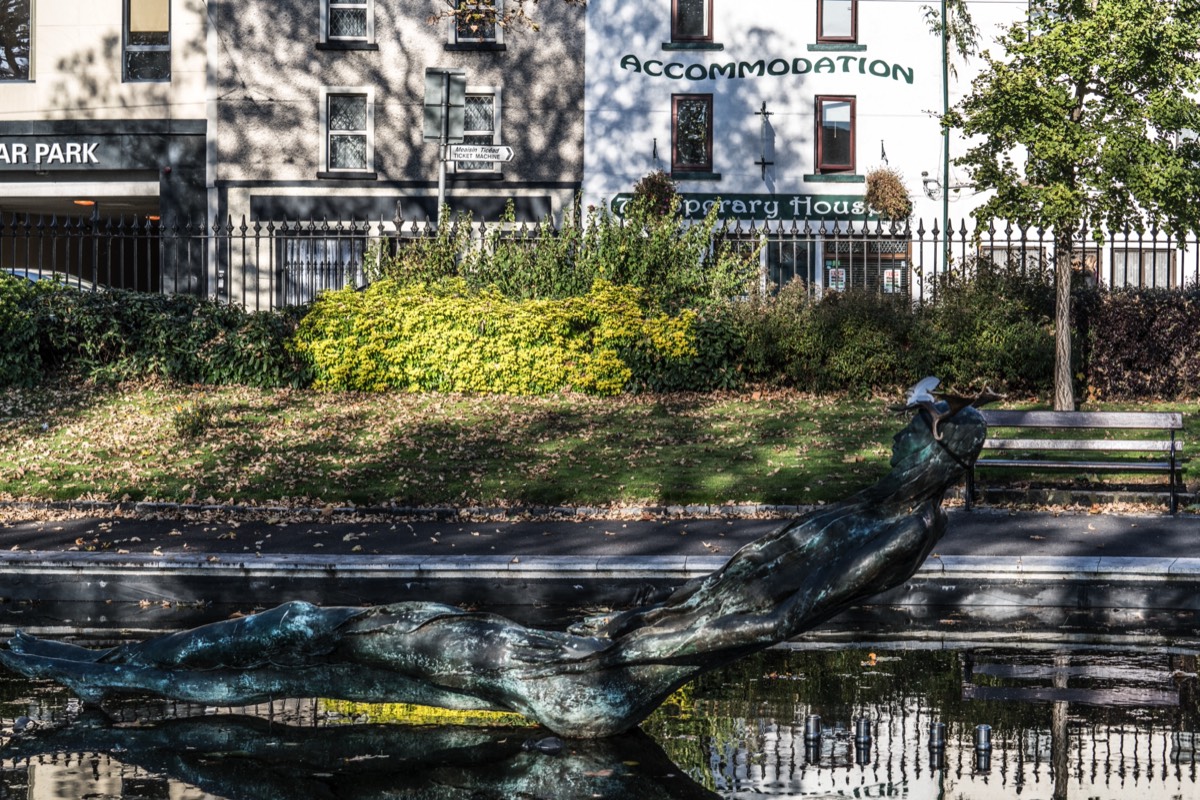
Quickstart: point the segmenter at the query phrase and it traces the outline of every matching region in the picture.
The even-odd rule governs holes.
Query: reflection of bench
[[[962,686],[962,700],[1035,702],[1068,702],[1107,707],[1178,707],[1181,701],[1181,691],[1167,662],[1157,668],[1147,664],[1124,664],[1121,656],[1104,656],[1088,655],[1086,663],[1072,663],[1070,656],[1057,656],[1053,663],[1039,662],[1037,656],[1015,657],[1020,663],[994,663],[972,664]],[[975,683],[974,678],[981,675],[996,683],[982,685]],[[1070,682],[1088,684],[1083,687],[1069,686]]]
[[[1027,471],[1058,470],[1085,472],[1165,472],[1168,476],[1170,487],[1170,512],[1176,513],[1178,488],[1181,481],[1181,462],[1182,442],[1176,435],[1183,427],[1182,414],[1177,412],[1081,412],[1025,411],[980,409],[990,431],[995,428],[1036,429],[1049,435],[1036,438],[987,438],[982,453],[999,452],[1000,456],[981,456],[968,474],[966,506],[970,509],[975,490],[975,473],[976,469],[1015,468]],[[1104,437],[1113,430],[1155,431],[1162,435],[1156,438],[1112,439]],[[1064,431],[1074,438],[1062,438],[1059,434]]]

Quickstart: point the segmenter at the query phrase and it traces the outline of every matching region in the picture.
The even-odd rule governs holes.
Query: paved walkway
[[[503,521],[360,519],[314,514],[304,517],[244,519],[236,518],[182,519],[109,516],[0,523],[0,552],[70,552],[108,554],[318,555],[326,559],[341,555],[419,556],[730,556],[737,548],[785,523],[778,519],[696,518]],[[971,512],[950,510],[947,533],[935,551],[940,555],[974,556],[1007,560],[1016,557],[1085,557],[1167,558],[1200,556],[1200,516],[1192,514],[1098,514],[1015,512],[978,509]]]

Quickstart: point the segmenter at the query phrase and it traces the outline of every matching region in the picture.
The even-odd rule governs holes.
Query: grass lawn
[[[437,506],[711,504],[726,503],[804,504],[835,500],[886,473],[892,435],[907,421],[886,409],[900,397],[817,396],[794,391],[606,397],[567,395],[535,398],[384,394],[342,394],[145,384],[104,387],[64,384],[0,393],[0,499],[64,499],[338,503]],[[1185,444],[1200,442],[1200,407],[1195,404],[1104,404],[1104,408],[1182,409],[1186,416]],[[1200,467],[1189,463],[1185,479],[1190,487],[1200,481]]]

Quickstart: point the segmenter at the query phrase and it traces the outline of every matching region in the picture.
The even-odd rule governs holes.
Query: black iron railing
[[[33,278],[54,278],[86,288],[97,286],[148,292],[171,292],[213,297],[255,310],[306,303],[322,290],[364,285],[368,278],[364,266],[375,244],[389,249],[436,236],[436,226],[427,221],[228,221],[215,225],[163,223],[152,219],[0,215],[0,267]],[[1011,270],[1051,272],[1057,252],[1052,231],[1007,225],[972,228],[964,223],[946,232],[922,223],[891,225],[876,221],[827,223],[800,220],[726,224],[715,235],[722,243],[758,249],[761,288],[769,292],[798,279],[812,292],[863,290],[907,297],[919,302],[934,296],[941,282],[970,277],[982,264]],[[1200,245],[1194,237],[1180,239],[1153,230],[1110,233],[1100,239],[1083,230],[1075,237],[1070,257],[1073,268],[1089,280],[1108,287],[1149,287],[1175,289],[1200,282]],[[476,246],[498,228],[532,243],[540,236],[557,234],[556,228],[527,223],[471,222],[466,240]]]

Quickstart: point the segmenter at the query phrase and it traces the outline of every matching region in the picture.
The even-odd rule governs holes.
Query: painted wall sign
[[[44,171],[72,170],[97,171],[135,169],[155,169],[168,163],[178,167],[204,163],[204,138],[203,134],[178,136],[158,133],[118,133],[6,134],[0,131],[0,171]]]
[[[60,165],[84,165],[100,163],[96,152],[100,143],[96,141],[67,141],[7,142],[0,139],[0,165],[20,165],[37,166]]]
[[[846,55],[819,58],[814,61],[803,57],[789,59],[781,58],[708,64],[667,62],[656,59],[640,60],[636,55],[626,54],[620,61],[620,68],[653,77],[663,77],[674,80],[715,80],[719,78],[738,79],[772,76],[836,73],[866,75],[914,84],[914,69],[878,59]]]
[[[748,220],[867,220],[879,218],[867,205],[863,197],[850,195],[774,194],[731,194],[727,195],[680,193],[682,215],[688,219],[704,218],[714,205],[720,204],[719,217]],[[611,200],[610,209],[618,216],[624,216],[625,208],[633,197],[632,193],[620,193]]]

